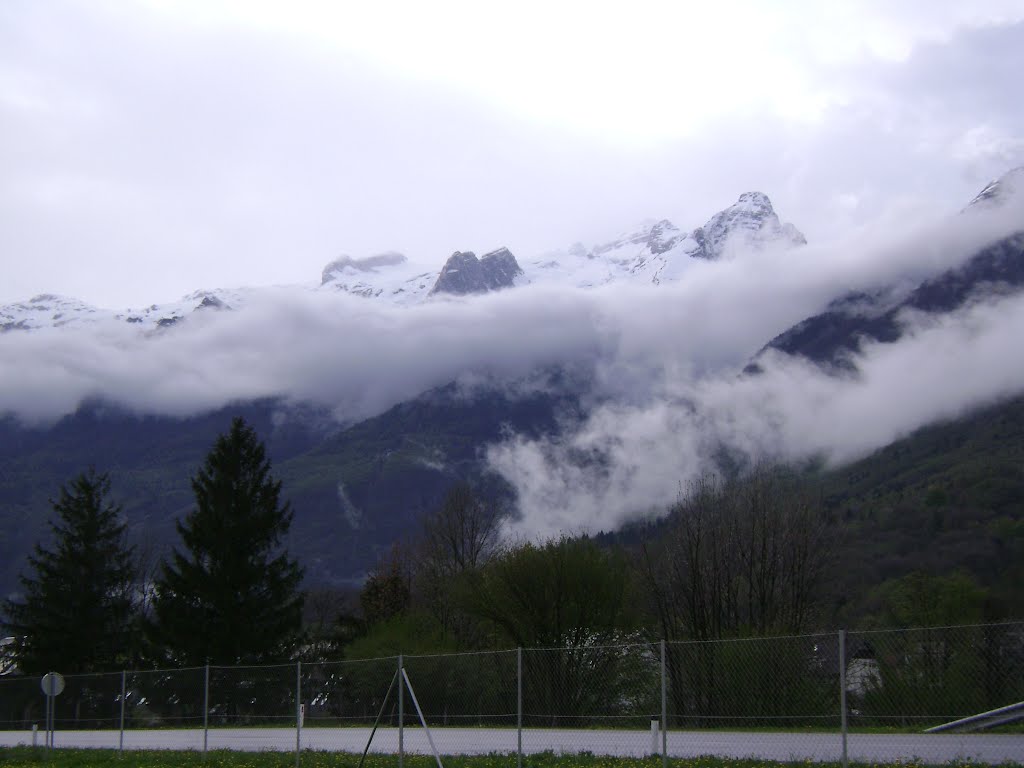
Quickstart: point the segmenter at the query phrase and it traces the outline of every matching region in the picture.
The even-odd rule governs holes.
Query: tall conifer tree
[[[22,597],[4,601],[3,608],[5,629],[15,637],[15,657],[18,668],[29,675],[47,672],[78,673],[118,670],[129,662],[135,635],[133,592],[136,572],[132,548],[125,544],[125,525],[121,516],[121,507],[107,501],[110,489],[109,476],[89,469],[61,488],[58,500],[51,502],[57,518],[49,523],[54,542],[51,550],[38,543],[27,561],[34,575],[21,575]]]
[[[174,550],[169,561],[165,561],[155,586],[153,635],[157,645],[165,650],[169,660],[186,665],[256,663],[284,660],[294,652],[301,626],[302,597],[298,590],[303,570],[282,548],[282,538],[287,534],[293,517],[289,504],[280,500],[281,483],[273,479],[264,446],[252,428],[236,417],[228,433],[218,437],[202,468],[191,480],[197,506],[176,526],[184,548]]]

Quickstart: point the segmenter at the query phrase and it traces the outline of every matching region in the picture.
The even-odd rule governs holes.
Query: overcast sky
[[[563,363],[585,368],[598,403],[576,427],[539,441],[511,434],[486,455],[520,492],[524,532],[610,527],[639,509],[670,503],[684,481],[707,468],[719,439],[755,457],[848,461],[932,421],[1022,392],[1024,297],[996,295],[944,318],[903,317],[908,333],[898,344],[868,346],[852,378],[828,376],[798,360],[768,359],[759,378],[736,375],[765,342],[846,292],[916,282],[961,263],[985,244],[1022,228],[1024,194],[1010,207],[955,216],[988,181],[1024,163],[1024,0],[670,3],[369,3],[184,0],[0,0],[0,305],[54,292],[113,309],[171,301],[198,289],[316,283],[329,260],[396,250],[434,270],[454,251],[509,247],[522,261],[581,240],[590,246],[646,219],[666,217],[689,230],[751,189],[769,194],[780,216],[803,230],[810,244],[790,251],[741,252],[719,261],[688,260],[685,280],[659,286],[618,283],[584,292],[534,284],[494,294],[401,307],[340,293],[271,289],[253,292],[243,312],[204,312],[156,335],[116,321],[0,334],[0,412],[45,425],[93,397],[147,413],[184,415],[251,398],[274,397],[323,406],[342,423],[356,421],[452,380],[518,381]],[[582,450],[610,459],[598,476],[572,461]]]
[[[630,3],[462,2],[401,3],[3,0],[0,11],[0,304],[51,291],[112,308],[174,300],[192,289],[315,282],[323,265],[343,252],[357,257],[394,249],[437,269],[454,249],[482,252],[505,244],[523,258],[579,240],[591,243],[649,217],[670,217],[679,227],[692,228],[751,188],[767,192],[779,213],[817,243],[839,242],[867,223],[957,210],[990,179],[1024,161],[1024,2],[1018,1]]]

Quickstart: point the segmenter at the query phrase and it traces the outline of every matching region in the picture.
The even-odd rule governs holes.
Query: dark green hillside
[[[532,436],[558,430],[562,419],[579,418],[579,382],[555,382],[555,394],[512,395],[483,389],[467,397],[451,384],[346,429],[325,432],[323,414],[299,413],[270,402],[238,406],[183,420],[136,416],[109,408],[89,406],[46,430],[26,429],[9,420],[0,422],[0,593],[14,589],[28,552],[44,531],[49,502],[61,483],[91,464],[112,475],[112,496],[123,504],[133,538],[158,555],[175,540],[173,522],[193,504],[189,480],[216,435],[224,431],[235,413],[244,416],[266,441],[275,469],[296,512],[288,546],[306,567],[310,583],[357,581],[394,542],[415,539],[422,513],[437,506],[454,481],[468,479],[495,497],[506,493],[499,478],[481,476],[481,450],[509,430]],[[992,617],[1024,615],[1024,518],[1024,398],[1018,398],[952,422],[925,428],[851,465],[815,475],[836,526],[837,550],[828,581],[828,620],[850,624],[877,609],[877,585],[917,571],[940,576],[963,570],[989,593],[986,609]],[[628,543],[629,531],[610,538]]]
[[[951,421],[926,427],[849,465],[830,470],[810,470],[805,478],[815,493],[820,493],[832,532],[829,565],[820,584],[822,608],[817,619],[821,627],[852,626],[891,621],[884,613],[885,591],[912,574],[926,582],[957,579],[982,597],[971,606],[977,615],[958,615],[953,623],[1024,617],[1024,450],[1024,397],[1018,397]],[[605,545],[638,548],[643,540],[657,540],[667,532],[669,523],[663,519],[635,523],[597,537]]]
[[[950,313],[964,307],[970,300],[1011,289],[1017,290],[1024,286],[1024,233],[1017,233],[982,249],[963,265],[922,283],[905,298],[890,306],[882,297],[856,292],[834,300],[824,312],[806,319],[771,340],[747,367],[748,374],[760,371],[757,359],[768,348],[806,358],[817,363],[849,368],[852,364],[848,355],[860,353],[866,341],[893,343],[902,338],[904,331],[903,315],[908,310],[938,314]]]
[[[265,441],[278,478],[296,513],[288,545],[306,566],[310,582],[358,580],[394,542],[412,538],[421,513],[436,506],[455,481],[471,479],[486,492],[502,493],[497,479],[480,477],[480,449],[510,429],[530,436],[555,429],[559,419],[576,414],[575,396],[539,394],[518,397],[489,390],[465,397],[451,384],[342,431],[322,414],[299,412],[271,401],[228,407],[209,414],[183,419],[135,415],[104,406],[86,406],[47,429],[28,429],[9,419],[0,421],[0,595],[14,590],[31,546],[43,536],[50,500],[62,482],[90,465],[111,474],[113,497],[124,506],[132,539],[157,556],[175,540],[174,521],[190,509],[193,499],[189,481],[216,435],[226,430],[235,414],[244,417]]]
[[[994,615],[1024,616],[1024,599],[1019,586],[1024,583],[1024,398],[1019,397],[953,421],[924,428],[858,462],[826,474],[822,479],[827,506],[835,512],[841,535],[836,580],[841,587],[840,605],[866,606],[872,586],[917,571],[939,576],[963,569],[991,591],[988,609]]]
[[[500,478],[481,475],[483,447],[498,440],[509,430],[532,437],[556,430],[561,419],[577,417],[577,402],[573,395],[535,394],[518,398],[494,391],[479,392],[470,397],[461,396],[454,385],[449,385],[353,426],[307,452],[279,465],[277,469],[295,504],[296,516],[293,538],[299,551],[308,554],[310,570],[329,581],[349,580],[374,564],[378,556],[387,552],[393,542],[410,541],[419,533],[419,520],[425,512],[437,507],[450,487],[460,480],[471,480],[484,494],[500,497],[508,492]]]

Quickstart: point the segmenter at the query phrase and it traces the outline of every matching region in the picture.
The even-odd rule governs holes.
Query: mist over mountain
[[[689,479],[714,468],[723,450],[745,457],[842,465],[927,425],[1024,392],[1024,357],[1017,353],[1023,321],[1024,197],[1016,191],[1017,170],[992,185],[961,213],[860,231],[840,245],[808,243],[793,225],[783,224],[765,194],[749,193],[699,227],[682,231],[666,219],[645,222],[611,241],[532,256],[499,248],[480,258],[464,250],[426,273],[398,253],[338,258],[324,268],[319,284],[276,288],[199,291],[174,304],[113,313],[51,295],[0,308],[0,410],[8,469],[1,493],[20,523],[6,525],[0,553],[17,561],[46,516],[45,498],[87,458],[126,478],[126,511],[141,531],[169,531],[173,517],[188,508],[187,476],[232,411],[248,411],[267,438],[296,510],[295,536],[319,572],[333,579],[357,578],[384,544],[400,536],[457,479],[473,477],[516,506],[508,532],[531,537],[564,531],[607,530],[670,503]],[[742,372],[754,360],[758,373]]]

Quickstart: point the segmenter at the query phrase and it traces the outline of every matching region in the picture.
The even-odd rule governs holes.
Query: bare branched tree
[[[642,566],[663,636],[669,639],[716,639],[727,636],[796,633],[805,630],[813,615],[819,579],[829,554],[827,525],[819,500],[784,469],[761,465],[744,477],[726,483],[711,475],[698,478],[671,509],[667,532],[656,540],[647,540],[642,547]]]
[[[457,639],[467,639],[468,623],[457,609],[454,594],[458,580],[486,564],[498,550],[501,514],[497,506],[480,498],[469,485],[461,484],[452,488],[439,508],[425,518],[415,576],[418,598],[440,623],[445,633],[453,633]]]
[[[820,501],[784,469],[760,465],[744,477],[726,483],[714,476],[704,476],[693,482],[671,510],[667,527],[656,537],[648,537],[641,549],[641,567],[662,637],[668,640],[711,640],[752,635],[795,634],[807,630],[817,604],[817,587],[829,554],[828,529]],[[715,683],[722,661],[712,645],[672,648],[668,658],[676,716],[684,718],[691,708],[711,712],[722,706]]]

